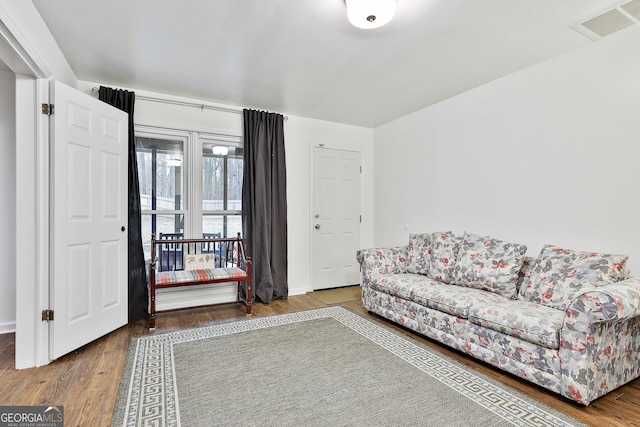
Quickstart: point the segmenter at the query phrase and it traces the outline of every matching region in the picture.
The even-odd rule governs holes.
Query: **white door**
[[[51,264],[50,305],[54,312],[54,320],[50,322],[50,358],[55,359],[126,324],[128,315],[127,270],[127,198],[128,114],[59,82],[54,82],[50,99],[55,108],[51,120]]]
[[[313,238],[313,289],[323,289],[358,284],[360,280],[356,252],[360,244],[360,153],[356,152],[314,147],[313,152],[313,210],[312,214]]]

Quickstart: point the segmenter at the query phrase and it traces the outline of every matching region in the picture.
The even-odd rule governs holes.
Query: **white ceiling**
[[[608,0],[397,0],[397,13],[389,25],[375,30],[359,30],[348,24],[344,0],[196,0],[182,1],[160,0],[32,0],[79,79],[117,86],[184,96],[237,106],[263,109],[299,116],[369,127],[377,126],[513,72],[592,42],[568,27],[619,3]]]

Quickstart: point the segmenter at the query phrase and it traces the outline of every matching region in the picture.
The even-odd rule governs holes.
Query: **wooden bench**
[[[252,266],[251,259],[246,256],[242,239],[239,232],[237,238],[212,238],[190,239],[175,238],[169,239],[158,239],[152,234],[151,252],[149,306],[150,316],[148,325],[150,329],[155,329],[156,321],[156,289],[199,285],[215,283],[237,282],[237,304],[244,303],[246,307],[246,314],[251,316]],[[245,283],[245,295],[242,294],[242,283]]]

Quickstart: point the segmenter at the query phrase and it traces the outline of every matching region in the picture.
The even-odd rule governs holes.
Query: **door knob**
[[[123,227],[122,225],[121,230],[123,233],[126,229],[126,227],[124,226]]]
[[[322,227],[321,226],[320,224],[316,224],[315,227],[316,230],[318,230]]]

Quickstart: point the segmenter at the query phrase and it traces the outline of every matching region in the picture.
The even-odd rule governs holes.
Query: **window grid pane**
[[[163,215],[149,214],[141,214],[141,230],[145,259],[150,260],[151,256],[151,237],[153,233],[152,228],[155,221],[156,229],[156,238],[159,238],[161,233],[184,233],[184,215],[182,214]]]
[[[138,166],[139,184],[142,210],[181,210],[184,204],[183,196],[184,192],[183,167],[184,154],[183,142],[179,140],[171,140],[158,138],[136,137],[136,154]]]
[[[219,233],[221,237],[236,237],[238,233],[242,233],[242,218],[240,213],[234,215],[214,214],[203,214],[203,233],[214,234]]]
[[[213,154],[214,147],[224,146],[224,143],[214,142],[203,143],[202,158],[202,179],[203,197],[202,208],[203,212],[202,221],[203,234],[225,237],[234,237],[242,231],[242,202],[241,197],[242,191],[243,163],[242,148],[235,146],[226,147],[228,151],[227,155]]]

